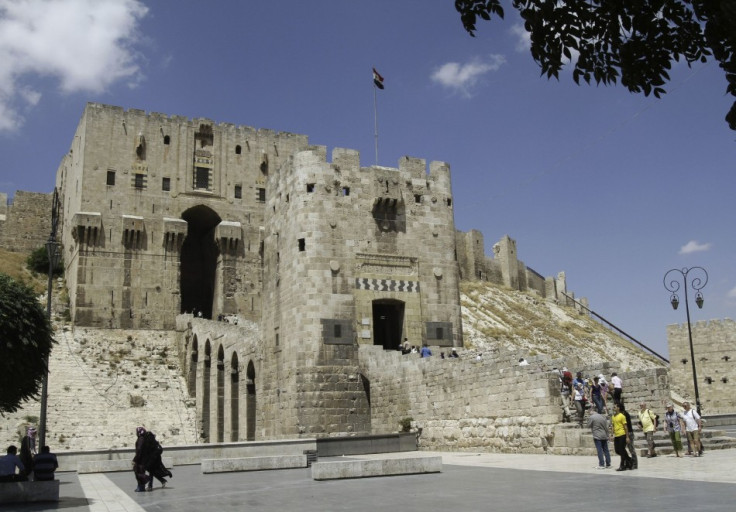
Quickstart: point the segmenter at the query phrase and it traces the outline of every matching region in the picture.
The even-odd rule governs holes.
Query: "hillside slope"
[[[624,372],[665,365],[662,361],[597,322],[593,318],[570,307],[560,306],[531,293],[515,291],[487,282],[462,282],[461,287],[461,300],[465,348],[484,353],[511,352],[527,358],[536,356],[557,359],[575,356],[593,365],[605,362],[618,362]]]

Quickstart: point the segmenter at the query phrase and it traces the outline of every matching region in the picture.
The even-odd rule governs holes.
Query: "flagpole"
[[[374,82],[373,88],[374,96],[374,130],[375,152],[375,164],[378,165],[378,139],[377,116],[377,95],[376,90],[377,88]]]

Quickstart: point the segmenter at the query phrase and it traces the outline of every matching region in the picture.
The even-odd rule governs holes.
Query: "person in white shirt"
[[[693,456],[698,457],[702,452],[700,438],[700,433],[702,430],[702,423],[700,415],[696,411],[692,409],[689,402],[683,402],[684,411],[682,415],[685,424],[688,441],[693,452]]]
[[[612,373],[611,383],[613,386],[613,396],[614,404],[618,404],[622,403],[621,397],[622,393],[622,387],[623,383],[621,378],[617,375],[616,371]]]

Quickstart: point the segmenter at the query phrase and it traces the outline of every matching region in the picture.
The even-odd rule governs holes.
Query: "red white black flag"
[[[384,78],[377,72],[375,68],[372,69],[373,73],[373,79],[374,85],[380,89],[384,89],[384,85],[383,84]]]

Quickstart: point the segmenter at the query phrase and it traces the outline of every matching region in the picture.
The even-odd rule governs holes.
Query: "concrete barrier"
[[[0,503],[49,502],[59,502],[59,480],[53,480],[49,481],[0,482]]]
[[[440,455],[430,457],[419,457],[388,459],[364,460],[355,460],[328,462],[319,462],[312,464],[312,479],[321,480],[403,475],[412,474],[435,473],[441,472],[442,466],[442,459]]]
[[[99,460],[77,461],[77,473],[81,474],[86,473],[96,473],[113,472],[132,471],[132,460],[116,459],[112,460]],[[167,469],[173,467],[173,459],[170,457],[163,457],[162,460]]]
[[[220,459],[202,459],[201,466],[202,473],[210,473],[267,470],[302,468],[307,468],[307,459],[306,455],[287,455],[283,456],[273,456],[251,457]]]

